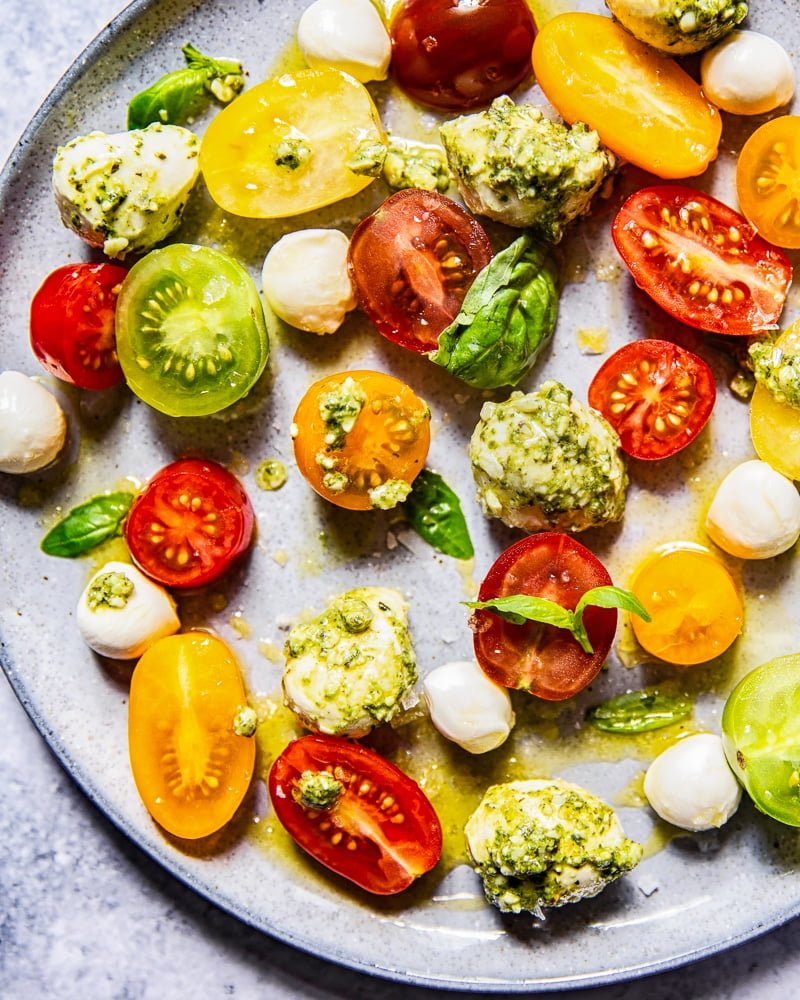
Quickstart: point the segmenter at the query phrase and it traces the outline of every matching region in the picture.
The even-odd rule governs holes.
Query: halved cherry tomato
[[[734,641],[742,630],[743,608],[737,587],[724,564],[705,547],[687,542],[674,542],[656,549],[637,570],[630,588],[652,617],[649,622],[631,615],[632,628],[639,643],[650,653],[666,662],[683,666],[704,663],[722,654]]]
[[[303,70],[265,81],[246,91],[212,119],[204,136],[200,154],[200,166],[211,196],[221,208],[236,215],[251,218],[283,218],[307,212],[355,195],[372,182],[381,165],[378,159],[376,169],[365,169],[366,163],[385,139],[379,116],[367,89],[351,76],[333,68]]]
[[[390,196],[378,209],[359,224],[351,239],[348,264],[358,302],[382,335],[408,349],[421,353],[436,349],[439,335],[454,319],[474,278],[491,261],[492,249],[488,237],[478,222],[452,200],[435,192],[407,189]]]
[[[150,814],[166,831],[180,838],[195,839],[215,833],[231,819],[248,790],[255,764],[255,740],[234,733],[234,718],[247,702],[241,674],[232,652],[223,641],[207,633],[191,632],[161,639],[147,650],[134,669],[130,691],[128,735],[132,771],[139,793]]]
[[[175,588],[188,588],[206,585],[220,577],[249,546],[252,538],[255,518],[250,500],[237,478],[217,463],[201,459],[185,459],[174,462],[160,470],[134,500],[124,526],[124,536],[134,561],[144,573],[165,586]]]
[[[716,399],[716,387],[711,369],[699,356],[668,341],[651,339],[636,341],[625,345],[608,358],[599,369],[589,387],[588,397],[589,405],[600,411],[619,434],[622,448],[634,458],[649,460],[665,458],[676,453],[693,441],[708,421]]]
[[[547,22],[538,33],[533,50],[533,64],[536,78],[547,98],[568,122],[582,121],[598,132],[603,143],[624,159],[662,178],[680,178],[700,175],[717,155],[722,123],[719,112],[707,102],[699,85],[676,63],[637,40],[611,18],[589,13],[564,13]]]
[[[616,630],[617,610],[589,606],[583,617],[594,653],[586,653],[568,631],[539,623],[512,624],[487,610],[476,610],[470,622],[474,632],[474,651],[482,670],[500,686],[527,690],[539,698],[556,701],[572,697],[585,688],[598,673],[609,651]],[[610,585],[612,581],[602,563],[583,545],[563,533],[546,532],[524,538],[505,550],[487,573],[479,592],[478,601],[516,594],[543,597],[573,611],[584,593],[593,588]]]
[[[637,190],[623,205],[613,222],[612,235],[616,246],[636,282],[654,301],[682,323],[702,330],[730,335],[751,335],[759,331],[774,329],[783,309],[792,276],[792,267],[785,254],[758,236],[746,219],[718,200],[694,188],[666,185]]]
[[[800,409],[784,401],[779,401],[765,384],[757,383],[750,403],[750,432],[754,447],[759,457],[783,475],[794,480],[800,480]],[[800,320],[782,333],[775,342],[775,348],[788,356],[800,354]]]
[[[533,19],[525,0],[482,0],[476,3],[465,3],[454,0],[405,0],[394,15],[391,25],[392,47],[392,74],[399,87],[420,103],[455,111],[487,104],[497,95],[508,93],[531,73],[530,57],[535,31]]]
[[[800,248],[800,116],[782,116],[765,123],[751,135],[739,154],[736,177],[737,193],[742,212],[766,240],[786,248]]]
[[[115,333],[115,313],[118,291],[127,274],[125,267],[106,263],[77,263],[60,267],[49,275],[34,296],[31,304],[30,325],[31,346],[38,360],[54,376],[84,389],[99,390],[108,388],[122,381],[123,375],[117,356]]]
[[[312,384],[300,402],[294,418],[297,433],[294,438],[295,457],[300,471],[318,494],[338,506],[352,510],[366,510],[383,505],[372,491],[388,483],[412,483],[424,465],[430,442],[430,412],[426,404],[404,383],[390,375],[371,371],[354,371],[334,374]],[[343,415],[351,404],[352,426]]]
[[[276,816],[298,845],[323,865],[372,893],[386,895],[398,893],[437,864],[443,847],[441,826],[433,807],[417,784],[394,765],[366,747],[333,736],[311,735],[292,741],[274,762],[269,775],[269,791]],[[341,787],[332,805],[322,810],[303,805],[300,789],[301,776],[309,773],[335,779]]]

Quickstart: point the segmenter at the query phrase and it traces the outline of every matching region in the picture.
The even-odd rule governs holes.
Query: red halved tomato
[[[123,374],[117,358],[115,331],[115,311],[119,287],[128,273],[124,267],[107,263],[77,263],[60,267],[49,275],[33,297],[30,316],[30,338],[33,351],[40,363],[54,376],[84,389],[100,391],[123,381]]]
[[[716,399],[716,387],[711,369],[699,356],[668,341],[649,339],[626,344],[607,359],[595,375],[588,392],[588,403],[603,415],[619,434],[622,448],[634,458],[647,460],[664,458],[676,453],[693,441],[708,421]]]
[[[134,561],[144,573],[168,588],[190,588],[209,584],[225,573],[235,559],[247,549],[252,539],[255,517],[249,498],[239,480],[216,462],[200,459],[183,459],[175,462],[160,470],[136,498],[125,522],[124,535]]]
[[[584,621],[593,651],[587,654],[570,632],[553,626],[532,622],[514,625],[488,610],[476,610],[471,618],[475,655],[484,673],[499,685],[525,690],[542,699],[555,701],[569,698],[583,690],[596,676],[607,656],[616,630],[617,610],[589,606],[584,613]],[[611,584],[611,578],[601,562],[584,546],[565,533],[548,532],[526,537],[505,550],[487,573],[479,592],[478,601],[519,594],[545,598],[573,611],[581,597],[590,589]]]
[[[378,209],[359,224],[351,238],[348,266],[359,304],[383,336],[413,351],[423,353],[436,349],[439,335],[454,319],[474,278],[491,261],[492,249],[488,237],[478,222],[452,200],[434,192],[408,188],[391,195]]]
[[[442,828],[433,807],[417,784],[397,767],[367,747],[332,736],[310,735],[291,742],[275,761],[269,775],[270,796],[277,817],[298,845],[323,865],[370,892],[382,895],[397,894],[437,864],[442,850]],[[322,774],[334,791],[324,808],[313,808],[303,799],[303,780]]]
[[[612,233],[615,244],[637,285],[680,322],[699,329],[722,334],[747,336],[777,327],[792,277],[792,267],[785,254],[758,236],[746,219],[721,202],[694,188],[665,185],[642,189],[626,200],[613,222]]]
[[[467,3],[450,0],[405,0],[394,15],[391,25],[392,49],[392,74],[398,86],[416,101],[439,108],[456,111],[488,104],[494,97],[507,93],[524,80],[531,72],[531,53],[535,32],[533,18],[525,0],[483,0]]]

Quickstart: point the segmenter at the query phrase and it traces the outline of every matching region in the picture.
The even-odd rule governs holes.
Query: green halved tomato
[[[238,262],[221,252],[205,247],[177,244],[153,251],[136,263],[122,285],[117,304],[116,329],[118,358],[131,391],[152,407],[171,416],[200,416],[218,412],[243,397],[261,375],[269,355],[269,342],[262,305],[252,278]]]
[[[773,660],[758,667],[745,676],[728,697],[722,717],[723,743],[729,764],[758,809],[782,823],[796,827],[800,826],[800,654],[791,654]]]

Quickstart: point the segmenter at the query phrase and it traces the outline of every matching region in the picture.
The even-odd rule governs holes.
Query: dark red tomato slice
[[[157,473],[133,502],[125,524],[124,535],[134,561],[144,573],[165,586],[175,588],[190,588],[209,584],[225,573],[233,561],[247,549],[252,539],[255,517],[249,498],[237,478],[221,466],[209,460],[183,459],[166,466]]]
[[[31,306],[30,325],[31,346],[38,360],[54,376],[85,389],[100,390],[108,388],[122,381],[123,374],[117,358],[115,334],[115,310],[119,287],[128,273],[124,267],[107,263],[76,263],[58,268],[49,275],[34,296]]]
[[[270,796],[278,819],[299,846],[326,867],[372,893],[386,895],[398,893],[437,864],[443,847],[441,826],[433,807],[417,784],[394,765],[373,751],[339,737],[310,735],[291,742],[275,761],[269,775]],[[312,809],[303,804],[298,784],[304,772],[326,772],[341,783],[342,788],[334,804],[326,809]]]
[[[792,266],[784,253],[761,238],[745,218],[721,202],[700,191],[682,186],[662,185],[637,191],[624,203],[611,227],[615,244],[637,285],[680,322],[699,329],[722,334],[745,336],[775,328],[782,311],[792,277]]]
[[[478,222],[452,200],[437,193],[408,188],[390,196],[373,214],[362,220],[353,234],[349,250],[348,267],[360,305],[382,335],[408,349],[422,353],[436,349],[439,335],[454,319],[474,278],[491,261],[492,249],[488,237]]]
[[[392,74],[399,87],[420,103],[455,111],[488,104],[497,95],[508,93],[532,72],[531,55],[535,31],[534,20],[524,0],[405,0],[393,18],[390,29],[393,50]]]
[[[539,623],[513,624],[486,610],[476,610],[471,621],[474,634],[474,651],[479,664],[486,675],[498,684],[510,688],[523,689],[542,699],[556,701],[570,698],[585,688],[596,676],[607,656],[616,630],[617,610],[589,606],[584,613],[584,622],[593,650],[591,654],[586,653],[568,631]],[[572,611],[587,590],[613,582],[602,563],[584,546],[564,533],[548,532],[526,537],[505,550],[492,566],[481,585],[478,600],[485,601],[498,597],[519,594],[546,598]]]
[[[708,421],[716,400],[716,387],[710,367],[697,355],[668,341],[648,339],[626,344],[607,359],[595,375],[588,392],[588,403],[603,415],[619,434],[623,450],[634,458],[648,460],[665,458],[676,453],[693,441]]]

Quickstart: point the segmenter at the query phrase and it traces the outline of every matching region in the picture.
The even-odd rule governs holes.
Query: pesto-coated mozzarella
[[[383,21],[370,0],[316,0],[304,12],[299,21],[297,35],[299,47],[308,64],[313,68],[331,66],[350,74],[362,83],[386,78],[391,55],[391,42]]]
[[[719,486],[707,513],[706,530],[713,541],[726,552],[743,559],[767,559],[784,552],[795,545],[800,535],[800,495],[792,482],[763,461],[753,460],[739,465],[730,472]]]
[[[124,660],[137,658],[159,639],[177,632],[180,626],[173,599],[166,590],[146,577],[134,566],[120,562],[108,562],[93,576],[80,598],[76,615],[78,626],[85,641],[98,654],[114,659]]]
[[[515,722],[515,718],[507,690],[495,684],[484,674],[475,661],[459,661],[443,665],[428,673],[423,682],[423,692],[432,723],[444,737],[456,743],[469,753],[480,754],[495,749],[505,742]]]
[[[93,246],[102,248],[107,257],[118,258],[134,252],[146,252],[164,240],[179,225],[188,196],[199,175],[199,139],[191,131],[178,126],[155,123],[144,129],[109,135],[99,131],[78,137],[58,149],[53,166],[53,189],[63,223]]]
[[[701,63],[701,76],[703,89],[708,100],[723,110],[736,115],[760,115],[774,110],[788,103],[794,94],[795,75],[790,56],[777,40],[755,31],[739,30],[732,32],[719,44],[705,53]]]
[[[20,474],[36,471],[48,465],[57,457],[65,442],[67,426],[63,410],[56,398],[43,386],[27,376],[17,371],[5,371],[0,376],[0,472]]]
[[[355,307],[356,302],[347,268],[347,257],[349,242],[345,234],[337,230],[319,229],[307,229],[287,234],[275,243],[268,253],[264,262],[262,276],[264,295],[272,311],[287,323],[299,329],[320,334],[334,333],[341,325],[347,313]]]
[[[693,832],[698,832],[720,827],[726,823],[737,810],[741,797],[742,791],[727,762],[720,737],[714,734],[697,734],[679,741],[660,754],[648,768],[644,782],[645,794],[652,808],[661,818],[674,825]]]

